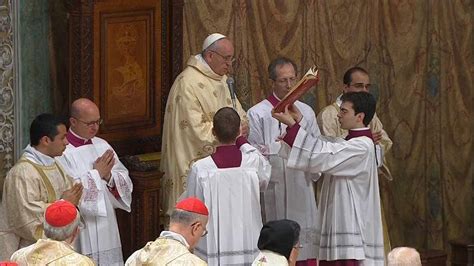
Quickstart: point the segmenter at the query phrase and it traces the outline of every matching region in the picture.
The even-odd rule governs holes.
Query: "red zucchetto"
[[[191,197],[182,200],[177,203],[175,207],[177,209],[200,214],[208,216],[209,213],[207,208],[203,202],[197,198],[193,197]]]
[[[75,206],[71,203],[67,201],[63,200],[57,200],[46,208],[45,215],[45,219],[48,224],[54,227],[62,227],[68,225],[76,219],[78,212]]]

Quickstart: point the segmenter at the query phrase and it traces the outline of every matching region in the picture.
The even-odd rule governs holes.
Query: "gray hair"
[[[70,224],[69,224],[62,227],[55,227],[51,225],[45,220],[43,224],[44,226],[44,233],[46,237],[57,241],[63,241],[72,236],[74,232],[79,225],[80,221],[80,216],[78,211],[76,217]]]
[[[387,264],[389,266],[422,266],[420,256],[416,249],[408,247],[398,247],[390,251],[390,252],[387,257]]]
[[[284,65],[291,64],[293,67],[296,75],[298,71],[297,69],[297,65],[294,62],[294,61],[286,57],[280,56],[275,59],[269,64],[268,69],[269,78],[275,81],[277,78],[276,70],[277,66],[280,67]]]
[[[206,217],[207,216],[187,211],[178,209],[174,209],[170,216],[170,223],[177,223],[185,225],[190,225],[197,221],[198,221],[202,222]]]
[[[226,38],[222,38],[220,39],[219,39],[214,42],[201,52],[201,56],[204,58],[206,52],[211,51],[211,50],[214,51],[220,46],[220,41],[224,39],[228,39]]]

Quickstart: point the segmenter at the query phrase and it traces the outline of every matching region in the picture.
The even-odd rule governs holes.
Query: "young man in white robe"
[[[321,175],[288,168],[286,160],[278,155],[281,143],[278,138],[286,131],[286,126],[271,116],[271,111],[289,91],[296,80],[297,72],[297,65],[291,60],[284,57],[278,57],[269,64],[268,71],[272,86],[272,90],[268,98],[262,101],[248,110],[249,126],[249,143],[260,150],[269,159],[272,169],[270,181],[263,198],[264,203],[263,218],[265,222],[274,220],[287,219],[296,221],[301,227],[301,247],[297,265],[316,265],[316,229],[317,207],[315,198],[314,183]],[[302,102],[296,100],[295,104],[303,115],[300,125],[310,134],[315,137],[320,135],[319,129],[313,108]]]
[[[364,68],[357,66],[348,69],[343,76],[342,94],[338,96],[335,102],[323,108],[317,115],[317,120],[323,136],[345,138],[348,133],[347,129],[342,128],[338,120],[338,113],[340,112],[341,98],[344,93],[351,92],[369,92],[370,86],[371,88],[369,73]],[[390,150],[392,145],[392,141],[384,129],[382,123],[379,119],[376,113],[368,126],[371,130],[374,141],[381,150],[379,158],[383,163],[378,170],[379,177],[384,177],[392,181],[392,176],[386,163],[385,156]],[[382,210],[382,220],[384,228],[384,242],[385,254],[387,255],[391,248],[387,224]]]
[[[73,184],[73,178],[65,173],[65,172],[54,159],[55,156],[60,156],[68,143],[66,136],[67,131],[64,121],[51,114],[41,114],[34,119],[30,127],[30,144],[25,148],[24,152],[20,158],[7,174],[3,189],[2,205],[0,207],[0,260],[8,260],[14,251],[32,244],[44,236],[43,223],[45,209],[56,200],[61,198],[78,205],[83,189],[81,184]]]
[[[250,265],[258,254],[257,242],[262,224],[260,201],[260,192],[266,188],[270,175],[271,167],[265,158],[255,148],[248,144],[243,136],[238,137],[240,133],[240,117],[234,109],[227,107],[223,107],[215,115],[213,121],[213,132],[220,143],[213,154],[194,163],[188,177],[187,190],[183,193],[184,197],[194,196],[204,201],[210,210],[208,228],[209,232],[206,238],[201,240],[195,250],[196,254],[205,260],[211,265]]]
[[[288,156],[288,167],[296,168],[305,171],[325,173],[319,204],[319,209],[317,243],[317,251],[320,266],[333,265],[384,265],[384,251],[380,201],[377,170],[378,166],[375,144],[370,130],[367,126],[375,114],[376,102],[373,96],[365,92],[350,92],[342,96],[341,110],[338,115],[341,127],[350,131],[345,141],[335,142],[327,141],[321,137],[315,138],[306,132],[297,122],[303,117],[295,106],[286,107],[285,112],[272,114],[276,119],[288,125],[287,132],[280,153]]]
[[[116,218],[115,209],[119,208],[130,212],[133,186],[128,171],[119,160],[112,147],[103,139],[96,136],[102,121],[98,107],[88,99],[81,98],[74,101],[71,107],[70,128],[67,135],[69,143],[63,155],[59,160],[68,173],[74,173],[74,177],[84,185],[84,196],[79,206],[81,213],[85,219],[86,228],[82,230],[79,236],[80,252],[90,257],[99,265],[123,265],[123,259],[119,231]]]

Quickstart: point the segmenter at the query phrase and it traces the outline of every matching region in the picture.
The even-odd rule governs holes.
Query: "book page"
[[[289,91],[277,106],[274,107],[275,112],[283,112],[286,106],[293,104],[297,100],[311,88],[316,85],[319,81],[318,71],[315,67],[311,67],[308,71],[303,77],[303,78],[296,83]]]

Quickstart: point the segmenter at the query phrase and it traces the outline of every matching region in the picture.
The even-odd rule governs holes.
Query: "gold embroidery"
[[[189,128],[190,123],[186,120],[182,120],[179,124],[180,129],[182,129],[182,130],[187,128],[188,126]]]
[[[182,97],[179,95],[177,95],[176,98],[176,103],[179,103],[180,102]]]
[[[34,236],[35,239],[37,240],[43,238],[44,234],[43,235],[44,231],[44,230],[42,226],[38,226],[35,231]]]
[[[18,162],[24,162],[28,163],[34,167],[40,175],[44,185],[45,185],[47,193],[48,201],[48,203],[52,203],[58,198],[52,185],[51,182],[42,169],[40,165],[34,163],[26,159],[22,159]],[[61,174],[65,183],[67,185],[67,181],[64,175],[61,170]]]
[[[170,189],[170,191],[173,186],[173,180],[169,178],[167,178],[166,180],[165,178],[164,187],[165,187]]]
[[[212,121],[215,114],[215,112],[209,112],[208,115],[210,117],[210,121]]]
[[[203,123],[212,122],[204,112],[201,116],[201,123]]]
[[[217,98],[218,97],[217,92],[218,91],[213,91],[213,95]]]
[[[207,145],[203,146],[203,150],[205,153],[210,154],[214,153],[214,146],[211,144],[205,144]]]
[[[231,99],[228,98],[226,99],[227,105],[231,105],[232,104]]]
[[[198,84],[199,88],[204,89],[205,87],[205,85],[203,83],[199,82]]]

